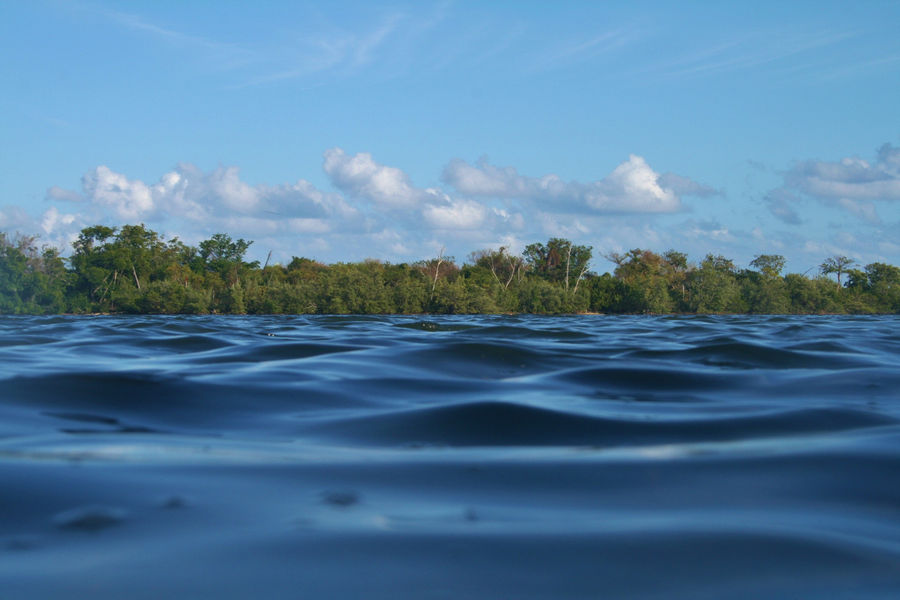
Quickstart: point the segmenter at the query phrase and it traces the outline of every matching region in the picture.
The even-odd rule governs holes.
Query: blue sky
[[[38,234],[45,243],[66,247],[81,228],[95,224],[142,223],[193,244],[219,231],[253,240],[252,258],[304,256],[330,262],[379,258],[398,263],[436,256],[441,248],[461,261],[473,250],[565,237],[594,247],[594,269],[602,273],[613,266],[600,255],[635,248],[682,250],[697,262],[708,252],[726,255],[744,267],[759,253],[783,254],[790,272],[806,272],[833,255],[900,264],[900,2],[329,2],[0,2],[0,231]]]

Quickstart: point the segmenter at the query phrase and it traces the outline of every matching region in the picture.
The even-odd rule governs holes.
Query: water
[[[18,598],[621,598],[896,598],[900,587],[900,317],[0,317],[0,598]]]

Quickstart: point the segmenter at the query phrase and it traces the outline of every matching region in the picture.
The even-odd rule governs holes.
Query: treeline
[[[739,269],[726,257],[711,254],[692,264],[684,253],[671,250],[662,254],[640,249],[604,255],[617,265],[613,274],[598,275],[589,270],[593,248],[557,238],[527,246],[522,255],[514,255],[504,248],[474,251],[462,265],[446,255],[413,263],[392,264],[372,259],[359,263],[326,264],[295,256],[287,265],[246,262],[245,255],[252,242],[219,233],[193,247],[177,239],[167,240],[141,224],[114,228],[96,225],[82,230],[67,259],[54,248],[39,248],[35,237],[0,234],[0,314],[103,313],[229,314],[539,313],[896,313],[900,312],[900,268],[880,262],[861,267],[843,256],[827,258],[814,278],[796,274],[781,275],[786,261],[779,255],[759,255],[747,269]]]

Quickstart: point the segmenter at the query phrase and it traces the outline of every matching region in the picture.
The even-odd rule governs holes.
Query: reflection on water
[[[0,598],[312,597],[317,598],[895,598],[900,590],[900,318],[896,317],[0,317]]]

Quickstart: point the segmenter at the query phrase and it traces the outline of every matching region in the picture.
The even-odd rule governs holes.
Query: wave
[[[899,317],[603,316],[553,316],[0,317],[0,587],[8,598],[209,596],[218,597],[396,597],[399,583],[408,597],[893,598],[900,589],[900,488]]]

